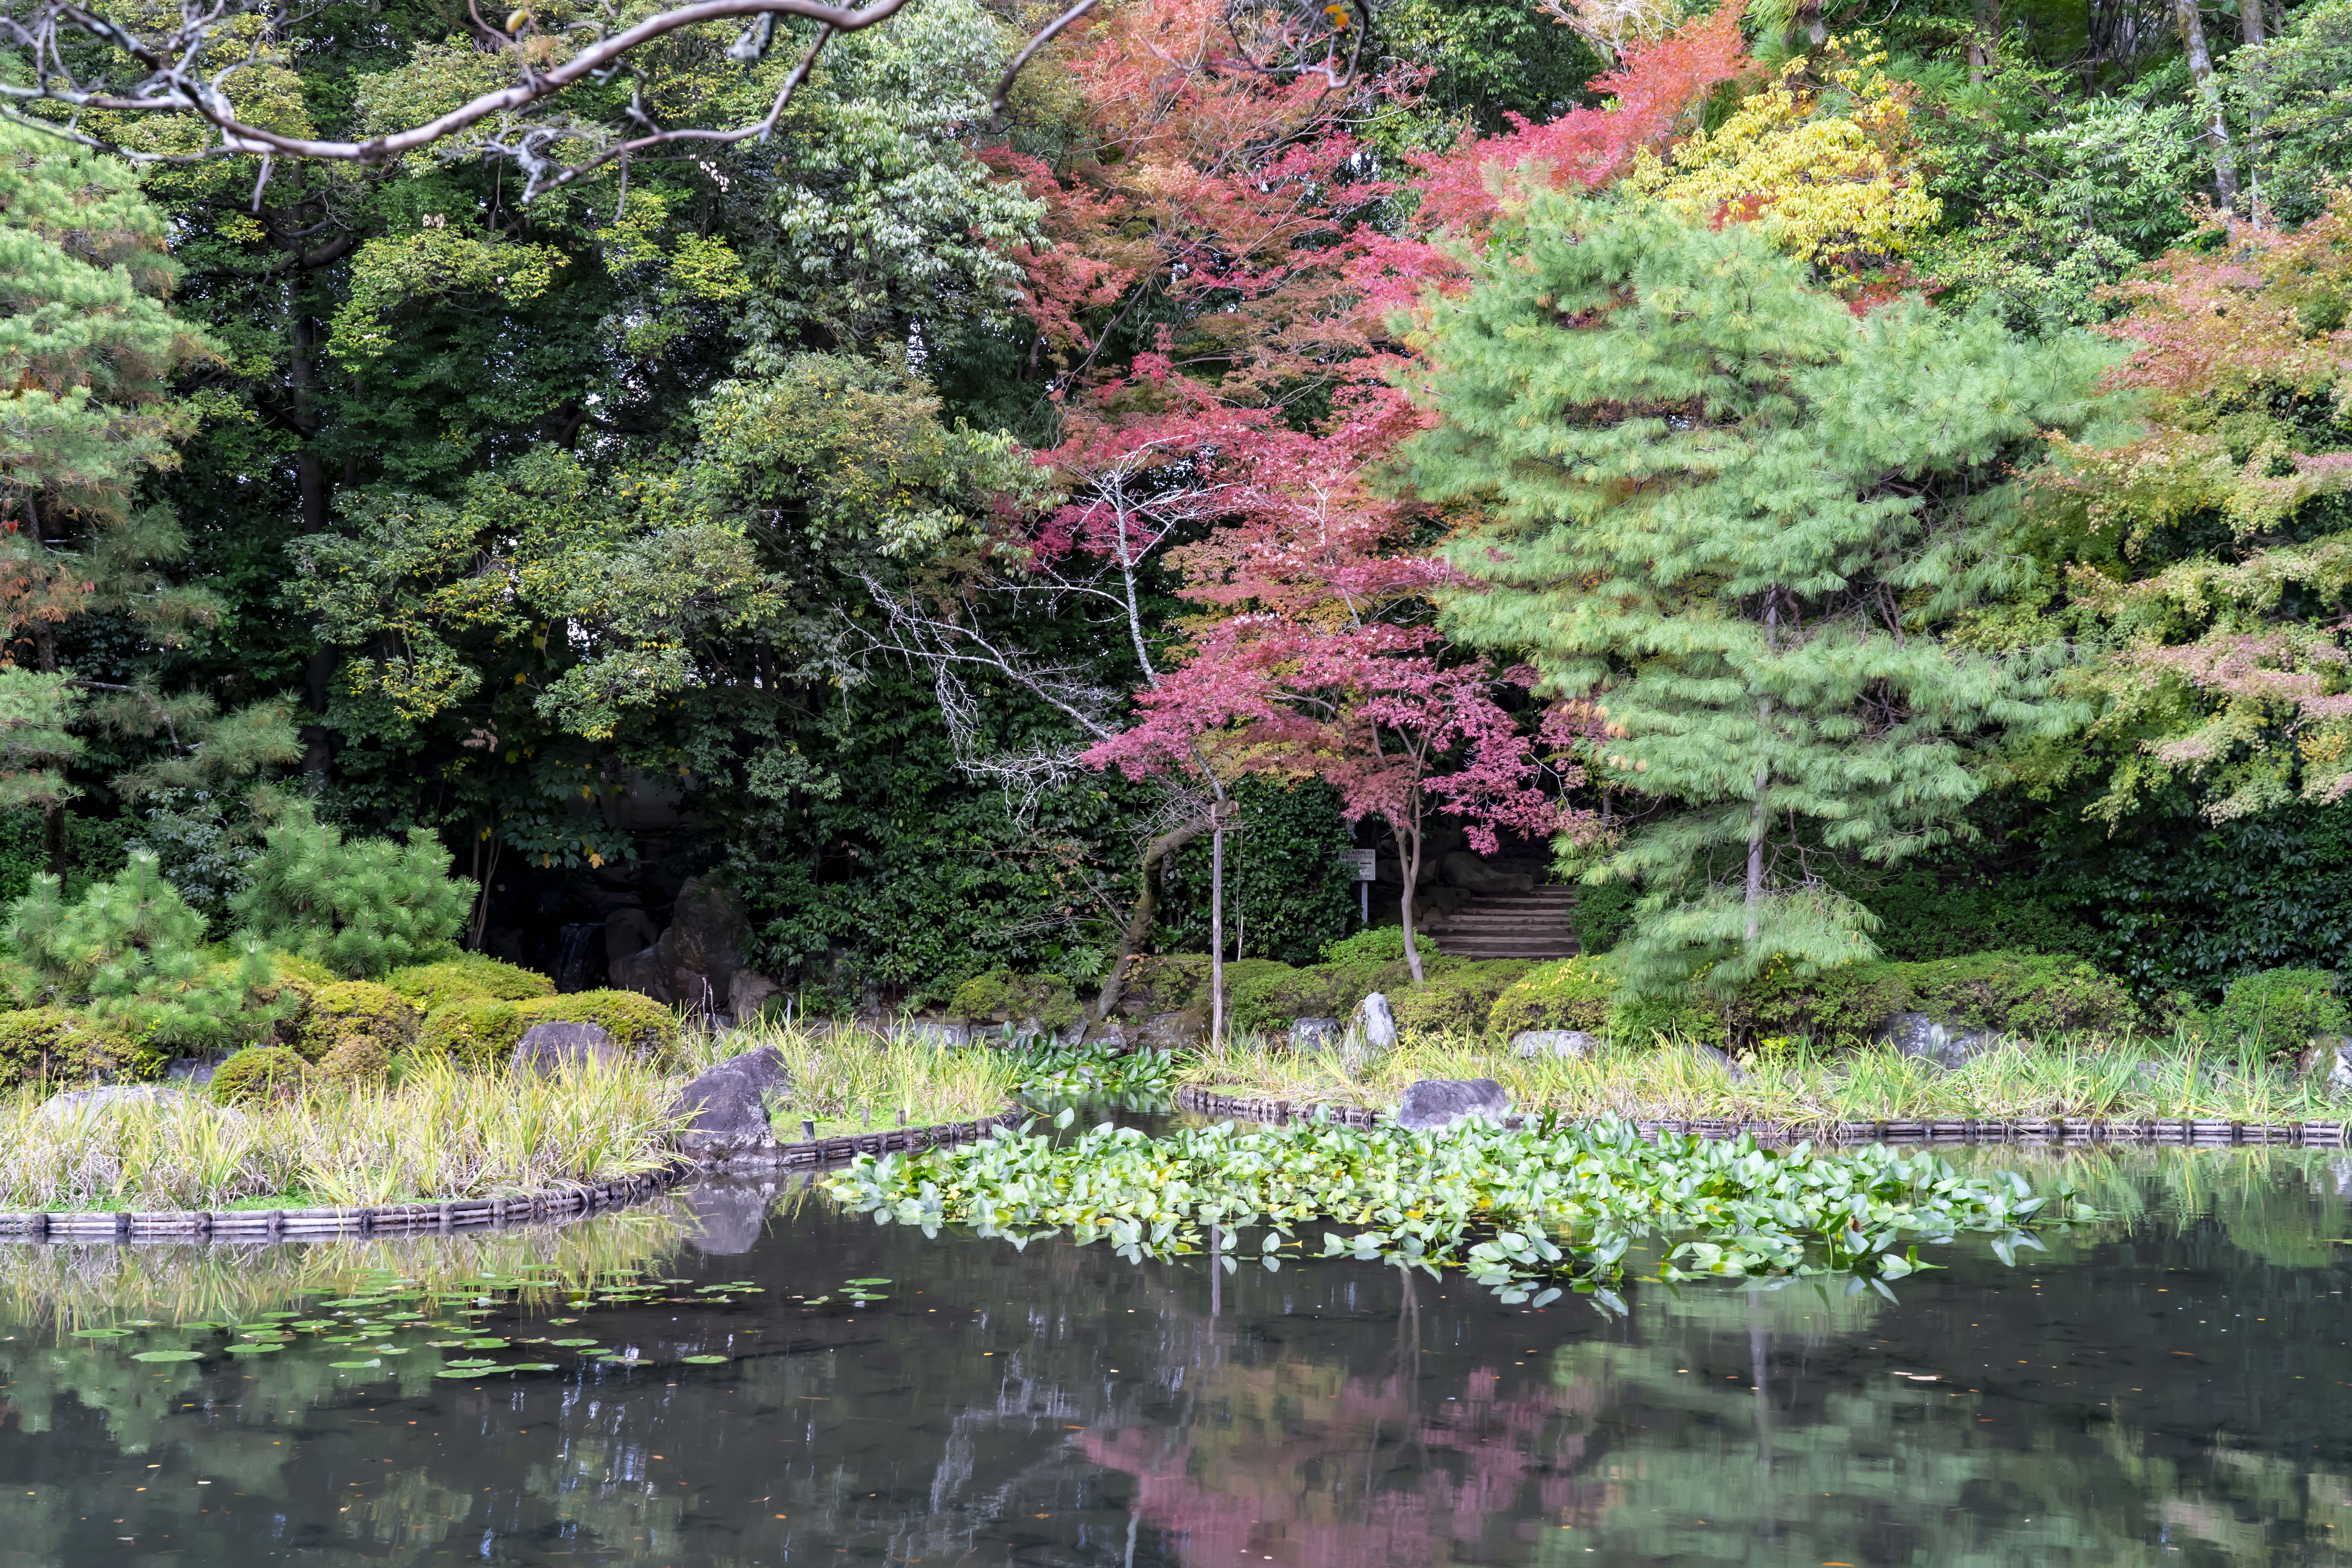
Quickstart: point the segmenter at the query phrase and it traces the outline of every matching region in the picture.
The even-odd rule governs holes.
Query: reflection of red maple
[[[1570,1473],[1583,1458],[1585,1437],[1556,1429],[1564,1418],[1597,1411],[1602,1398],[1598,1387],[1529,1383],[1506,1394],[1494,1368],[1473,1371],[1452,1400],[1403,1373],[1362,1377],[1305,1361],[1207,1369],[1192,1422],[1162,1429],[1098,1425],[1076,1439],[1088,1460],[1137,1479],[1130,1510],[1166,1533],[1171,1552],[1181,1562],[1225,1568],[1244,1557],[1304,1568],[1352,1568],[1444,1562],[1455,1555],[1444,1542],[1475,1543],[1495,1529],[1523,1530],[1538,1511],[1553,1522],[1596,1522],[1610,1488]]]

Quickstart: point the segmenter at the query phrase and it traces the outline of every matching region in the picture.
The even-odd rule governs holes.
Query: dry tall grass
[[[1009,1052],[982,1047],[949,1047],[904,1029],[880,1034],[856,1028],[816,1028],[761,1019],[723,1037],[697,1036],[689,1043],[695,1070],[762,1046],[774,1046],[782,1058],[791,1082],[770,1097],[769,1107],[779,1139],[798,1139],[802,1119],[815,1122],[820,1136],[892,1126],[902,1115],[909,1126],[966,1121],[997,1114],[1012,1104],[1021,1074],[1020,1061]]]
[[[1736,1079],[1710,1056],[1676,1043],[1612,1044],[1583,1059],[1524,1058],[1471,1038],[1408,1037],[1395,1050],[1354,1059],[1333,1053],[1297,1053],[1267,1041],[1246,1037],[1184,1062],[1183,1083],[1222,1093],[1376,1108],[1394,1106],[1410,1082],[1425,1078],[1495,1078],[1522,1110],[1585,1118],[1613,1114],[1644,1119],[1769,1121],[1800,1127],[1882,1120],[2207,1119],[2271,1123],[2345,1118],[2352,1106],[2328,1097],[2323,1088],[2275,1068],[2221,1057],[2191,1038],[2012,1043],[1949,1071],[1883,1049],[1832,1053],[1801,1046],[1739,1063],[1744,1078]]]

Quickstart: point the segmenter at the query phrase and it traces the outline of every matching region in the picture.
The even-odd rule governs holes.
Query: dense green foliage
[[[415,829],[405,846],[377,839],[347,839],[342,831],[320,824],[307,808],[295,806],[266,833],[266,847],[250,866],[251,886],[231,903],[236,915],[266,942],[323,963],[335,972],[354,978],[372,977],[454,953],[454,935],[471,900],[467,885],[448,876],[448,855],[427,833]]]
[[[2315,970],[2276,969],[2242,976],[2230,984],[2210,1022],[2222,1038],[2243,1041],[2252,1053],[2293,1056],[2316,1037],[2340,1037],[2352,1020],[2352,1011],[2338,994],[2335,974]]]

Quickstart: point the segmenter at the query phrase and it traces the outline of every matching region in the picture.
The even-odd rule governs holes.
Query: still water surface
[[[2351,1159],[2296,1152],[1983,1152],[2040,1175],[2061,1162],[2117,1217],[2003,1267],[1979,1245],[1947,1249],[1949,1268],[1874,1290],[1632,1285],[1623,1321],[1570,1296],[1534,1313],[1465,1284],[1341,1260],[1212,1278],[1203,1265],[1126,1264],[1101,1247],[1028,1246],[877,1227],[790,1186],[704,1188],[665,1213],[609,1215],[557,1233],[279,1249],[242,1265],[226,1249],[0,1248],[0,1563],[491,1563],[1360,1565],[1464,1563],[2053,1564],[2352,1563]],[[643,1268],[634,1300],[511,1287],[534,1261],[552,1279]],[[284,1350],[221,1353],[270,1309],[296,1312]],[[455,1296],[388,1299],[373,1266],[421,1281],[479,1280]],[[553,1364],[549,1373],[436,1375],[464,1356]],[[845,1301],[843,1283],[884,1278],[880,1301]],[[202,1360],[142,1363],[134,1352],[184,1345]]]

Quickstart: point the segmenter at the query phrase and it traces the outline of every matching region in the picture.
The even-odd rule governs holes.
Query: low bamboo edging
[[[2260,1144],[2333,1148],[2345,1147],[2345,1123],[2335,1121],[2254,1124],[2223,1121],[2060,1119],[2020,1121],[1968,1120],[1857,1121],[1808,1125],[1754,1121],[1635,1121],[1643,1136],[1694,1135],[1716,1140],[1748,1134],[1760,1142],[1788,1143],[1808,1139],[1842,1143],[1895,1142],[2149,1143],[2210,1147]],[[1382,1113],[1366,1109],[1219,1095],[1186,1087],[1176,1093],[1178,1106],[1199,1114],[1267,1121],[1320,1119],[1352,1126],[1372,1126],[1388,1120]]]
[[[361,1236],[436,1234],[565,1218],[640,1202],[694,1175],[820,1163],[857,1156],[976,1142],[1023,1119],[1016,1110],[978,1121],[772,1145],[757,1152],[704,1163],[680,1158],[660,1170],[634,1177],[495,1198],[435,1200],[356,1207],[205,1211],[108,1211],[0,1212],[0,1239],[73,1241],[204,1238],[252,1241]]]

